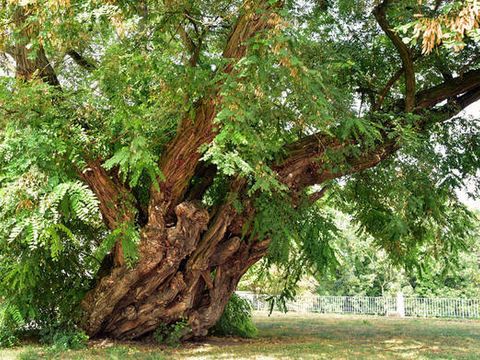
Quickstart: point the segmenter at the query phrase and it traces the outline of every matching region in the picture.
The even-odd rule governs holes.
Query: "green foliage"
[[[33,166],[30,171],[23,174],[14,181],[5,181],[0,191],[0,221],[2,225],[0,232],[0,298],[7,299],[7,311],[12,305],[25,321],[16,324],[18,330],[24,324],[34,321],[40,327],[54,321],[65,321],[70,318],[74,318],[78,312],[78,304],[88,286],[89,276],[88,255],[94,247],[93,237],[101,234],[104,230],[100,223],[100,218],[95,197],[85,185],[78,182],[62,182],[59,178],[48,177]]]
[[[147,142],[145,138],[141,137],[135,137],[129,147],[123,147],[116,151],[113,156],[104,163],[105,169],[110,170],[115,167],[119,167],[119,173],[125,182],[128,177],[130,186],[135,187],[143,172],[145,171],[151,179],[152,183],[157,184],[157,177],[163,178],[157,164],[158,160],[147,150]]]
[[[251,237],[267,238],[271,241],[267,256],[262,267],[257,273],[258,279],[264,279],[269,277],[269,271],[273,266],[281,274],[274,281],[280,282],[282,287],[281,291],[270,299],[272,310],[275,303],[281,308],[285,301],[295,298],[298,283],[304,274],[323,273],[331,271],[337,266],[337,259],[332,244],[337,238],[342,236],[334,222],[334,213],[324,208],[308,206],[307,200],[299,206],[295,207],[289,202],[282,198],[275,198],[273,202],[270,197],[261,196],[256,199],[257,215],[251,225]]]
[[[250,193],[258,191],[266,192],[286,190],[285,186],[279,182],[269,164],[280,156],[285,144],[297,138],[298,134],[304,132],[308,126],[324,129],[330,120],[331,107],[326,98],[326,91],[323,86],[323,71],[306,67],[298,51],[297,45],[306,39],[286,29],[282,31],[275,30],[268,38],[254,38],[249,43],[249,54],[234,65],[233,76],[225,77],[220,92],[222,99],[222,107],[214,120],[221,128],[214,141],[206,147],[203,159],[216,165],[220,173],[230,176],[239,174],[250,179],[252,184]]]
[[[89,337],[82,331],[74,329],[63,330],[61,329],[53,329],[49,331],[42,334],[42,342],[50,345],[52,350],[52,351],[59,352],[69,350],[77,350],[81,349],[86,348],[88,341]]]
[[[475,218],[452,194],[452,188],[459,188],[468,177],[469,167],[464,170],[466,177],[451,179],[453,171],[450,160],[446,161],[444,154],[428,142],[421,141],[410,147],[406,146],[403,153],[404,161],[390,161],[356,176],[337,193],[343,204],[340,208],[353,215],[353,219],[361,225],[361,229],[374,237],[376,244],[385,249],[394,262],[405,264],[409,268],[418,266],[418,259],[438,258],[445,257],[455,262],[457,252],[467,249],[466,241],[475,233]],[[456,146],[462,144],[464,140],[456,142]],[[476,132],[476,128],[468,130]],[[446,148],[451,145],[444,143]]]
[[[117,241],[120,241],[122,245],[123,253],[127,265],[132,266],[135,264],[138,259],[138,245],[140,238],[138,230],[130,223],[122,223],[115,229],[108,234],[100,245],[98,246],[93,255],[97,262],[101,262],[104,257],[110,252]]]
[[[15,305],[4,302],[0,304],[0,347],[11,347],[17,344],[17,339],[18,329],[22,327],[25,323],[24,319],[21,313],[15,306]]]
[[[190,326],[186,320],[181,320],[171,324],[162,324],[157,328],[153,334],[153,337],[157,343],[166,345],[172,347],[178,347],[182,338],[188,334],[191,330]]]
[[[460,117],[445,121],[460,103],[454,96],[443,106],[409,115],[403,112],[405,85],[401,75],[379,104],[382,91],[403,64],[389,37],[380,32],[371,10],[379,1],[285,1],[268,20],[269,29],[235,44],[244,57],[226,59],[224,51],[238,17],[251,7],[268,2],[231,0],[145,1],[148,12],[135,1],[64,0],[3,1],[0,16],[0,51],[4,53],[23,45],[32,60],[44,52],[61,84],[61,88],[42,83],[39,70],[28,79],[16,79],[11,57],[0,58],[0,298],[4,311],[2,326],[13,329],[32,324],[40,330],[78,318],[78,302],[91,287],[103,259],[120,240],[128,266],[136,265],[140,232],[148,220],[151,189],[159,190],[158,180],[164,179],[159,167],[179,129],[196,126],[197,119],[212,117],[214,139],[197,150],[203,158],[192,179],[179,179],[178,185],[201,186],[208,177],[196,172],[205,167],[213,178],[203,194],[203,204],[211,214],[230,196],[231,180],[245,178],[246,188],[233,202],[239,213],[251,203],[254,209],[247,217],[242,237],[245,242],[268,239],[272,242],[261,275],[273,269],[281,273],[280,301],[295,296],[297,283],[304,273],[318,276],[334,271],[340,255],[336,243],[346,240],[334,220],[337,210],[351,215],[363,236],[371,236],[374,249],[384,249],[386,258],[411,272],[437,274],[431,263],[443,259],[453,268],[469,246],[476,221],[454,194],[465,187],[472,197],[480,193],[480,126],[477,118]],[[417,99],[450,77],[478,71],[478,30],[475,26],[460,39],[465,48],[456,54],[443,47],[415,61]],[[83,182],[90,162],[99,161],[112,178],[130,193],[126,200],[136,217],[109,232],[103,224],[95,195]],[[429,18],[458,15],[461,1],[440,2],[409,0],[392,2],[387,10],[390,27],[409,32],[419,9]],[[386,140],[403,148],[383,162],[384,152],[375,153],[384,164],[368,171],[354,165]],[[329,186],[326,197],[313,204],[307,200],[317,187],[303,189],[302,178],[321,176],[321,186]],[[287,156],[293,165],[309,165],[291,184],[278,176]],[[292,144],[316,133],[319,149],[292,149]],[[64,54],[75,50],[91,63],[85,68]],[[422,53],[420,45],[413,43],[411,54]],[[320,157],[311,153],[326,148]],[[27,12],[23,22],[17,14]],[[184,159],[175,159],[180,169]],[[206,114],[198,112],[209,104]]]
[[[468,246],[468,250],[460,250],[457,262],[442,256],[431,259],[423,257],[422,267],[406,269],[392,261],[387,252],[379,247],[374,238],[368,235],[359,233],[358,226],[346,215],[337,212],[336,221],[345,236],[334,241],[333,246],[340,264],[333,272],[316,275],[318,283],[318,293],[325,295],[354,296],[382,296],[386,294],[394,295],[401,289],[404,294],[425,297],[435,296],[440,297],[466,297],[475,298],[479,296],[479,280],[480,270],[477,260],[480,244],[475,237],[464,239]],[[430,253],[431,249],[421,248],[422,252]]]
[[[252,309],[250,304],[247,299],[242,298],[234,293],[229,300],[221,317],[211,330],[212,335],[227,336],[237,336],[245,338],[253,338],[257,336],[258,331],[253,322],[252,317]]]

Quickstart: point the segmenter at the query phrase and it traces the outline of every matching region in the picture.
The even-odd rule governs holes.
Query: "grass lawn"
[[[228,338],[210,338],[202,342],[185,344],[176,349],[147,345],[93,341],[87,350],[59,352],[33,344],[6,350],[0,350],[0,360],[19,359],[119,359],[137,359],[144,360],[167,359],[373,359],[480,359],[480,321],[437,320],[384,318],[380,317],[340,316],[308,314],[298,315],[291,313],[285,315],[281,314],[268,317],[264,314],[256,314],[255,319],[260,332],[258,338],[251,340]]]

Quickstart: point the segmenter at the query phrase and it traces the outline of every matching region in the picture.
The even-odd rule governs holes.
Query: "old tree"
[[[475,194],[480,160],[478,119],[461,112],[480,98],[479,4],[475,1],[363,1],[191,0],[136,1],[116,0],[2,0],[0,10],[0,224],[0,302],[4,326],[9,321],[41,327],[73,321],[90,335],[136,340],[162,325],[187,320],[190,336],[203,336],[216,323],[242,275],[258,260],[285,270],[287,294],[303,270],[327,271],[336,260],[328,239],[341,235],[332,218],[333,208],[349,214],[396,261],[412,268],[431,258],[454,262],[456,250],[465,246],[472,224],[471,215],[457,199],[455,190],[466,187]]]

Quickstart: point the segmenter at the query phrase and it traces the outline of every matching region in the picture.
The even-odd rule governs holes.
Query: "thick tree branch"
[[[309,195],[309,199],[308,197],[309,202],[313,203],[324,197],[328,189],[328,185],[324,186],[319,190]]]
[[[326,181],[362,171],[375,166],[397,151],[400,147],[396,139],[391,139],[385,134],[385,140],[374,149],[370,150],[359,156],[346,156],[342,163],[331,166],[325,152],[344,151],[356,143],[352,142],[340,142],[335,138],[325,135],[315,134],[306,137],[293,144],[289,145],[287,151],[287,158],[279,165],[274,168],[277,172],[281,181],[288,185],[293,194],[309,186],[322,183]],[[462,80],[459,76],[422,93],[417,97],[424,100],[418,102],[417,111],[430,110],[432,114],[421,118],[417,124],[417,131],[422,132],[431,124],[445,121],[453,117],[467,107],[480,99],[480,71],[476,70],[466,73]],[[455,101],[433,110],[433,106],[444,100],[456,96]]]
[[[25,80],[29,80],[37,75],[46,83],[55,87],[60,87],[60,83],[53,68],[50,64],[45,54],[43,47],[41,45],[36,51],[36,55],[33,60],[30,55],[32,51],[28,49],[23,45],[16,45],[12,52],[12,55],[16,63],[16,77]]]
[[[33,38],[37,36],[38,30],[32,24],[26,25],[27,16],[21,6],[15,11],[14,18],[15,26],[20,29],[21,41],[18,41],[9,51],[16,63],[16,77],[20,79],[28,80],[32,79],[36,75],[44,81],[44,82],[56,87],[60,87],[60,83],[54,70],[47,58],[44,49],[42,45],[38,45],[37,49],[32,49],[27,47],[28,42]]]
[[[419,129],[423,130],[431,126],[431,125],[447,121],[458,114],[468,106],[480,100],[480,86],[473,89],[462,95],[457,97],[453,100],[442,106],[438,108],[431,110],[433,116],[424,118],[421,121],[418,127]]]
[[[194,43],[194,42],[190,36],[187,32],[182,24],[178,24],[178,33],[180,36],[185,47],[187,48],[191,55],[189,61],[190,66],[195,66],[198,60],[201,45],[200,41],[198,45]]]
[[[259,1],[257,5],[256,2],[247,0],[244,4],[244,13],[238,20],[234,26],[228,39],[227,44],[223,52],[223,56],[226,58],[230,58],[239,59],[245,55],[247,47],[246,42],[259,32],[275,25],[275,21],[279,19],[275,16],[275,10],[282,5],[282,1]]]
[[[480,85],[479,85],[456,99],[457,104],[459,104],[459,105],[462,110],[466,108],[468,106],[480,100]]]
[[[306,187],[306,186],[315,184],[314,178],[318,177],[318,173],[323,165],[321,157],[328,151],[334,151],[337,149],[343,149],[347,144],[343,143],[339,140],[328,135],[320,134],[313,134],[302,139],[297,142],[287,146],[287,157],[282,163],[274,168],[278,174],[280,179],[284,183],[294,192],[296,192]]]
[[[279,179],[288,186],[293,194],[295,194],[309,186],[321,184],[327,181],[362,171],[375,166],[395,152],[399,147],[395,139],[391,139],[385,138],[385,141],[378,145],[375,149],[369,150],[359,156],[345,155],[342,163],[332,165],[327,156],[327,150],[331,153],[338,152],[343,153],[354,143],[348,142],[344,143],[340,143],[333,139],[329,141],[324,139],[321,146],[317,136],[310,136],[289,147],[294,150],[281,165],[275,168],[279,176]],[[306,150],[303,157],[297,150],[303,148]],[[329,142],[330,146],[326,147],[324,146]]]
[[[101,161],[89,161],[87,168],[79,173],[80,178],[85,181],[96,195],[99,202],[99,207],[105,223],[109,229],[114,230],[122,224],[130,224],[134,221],[135,212],[131,195],[127,189],[118,182],[113,180],[101,165]],[[114,260],[115,266],[122,266],[124,263],[123,249],[120,241],[117,241],[114,250]]]
[[[378,95],[377,101],[376,102],[373,107],[373,110],[380,110],[386,97],[395,83],[398,81],[405,72],[405,68],[403,65],[401,68],[396,71],[385,85]],[[413,62],[414,62],[421,56],[417,55],[412,58]]]
[[[84,69],[88,71],[92,71],[96,69],[97,68],[95,64],[90,60],[86,58],[82,55],[73,49],[66,52],[67,55],[70,56],[75,63]]]
[[[461,76],[455,77],[429,89],[420,92],[416,95],[417,103],[416,110],[432,109],[436,105],[447,99],[464,94],[480,86],[480,69],[467,72]]]
[[[375,7],[374,12],[375,17],[378,23],[387,36],[388,36],[396,48],[401,58],[405,75],[405,83],[406,87],[405,98],[405,111],[410,112],[415,108],[415,91],[416,86],[414,65],[414,61],[410,50],[402,40],[391,28],[386,16],[386,9],[391,0],[383,0],[379,5]]]

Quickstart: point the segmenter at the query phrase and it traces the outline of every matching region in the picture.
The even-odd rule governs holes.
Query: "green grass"
[[[38,359],[109,359],[113,360],[134,359],[148,360],[165,359],[331,359],[480,359],[480,321],[467,321],[426,319],[400,319],[396,318],[331,316],[311,314],[298,315],[290,313],[268,317],[262,314],[256,314],[255,321],[259,329],[259,337],[252,340],[229,338],[210,338],[201,342],[184,344],[179,349],[166,348],[145,344],[116,343],[97,341],[92,342],[87,350],[59,352],[33,344],[13,349],[0,351],[0,360],[17,359],[29,360]]]

